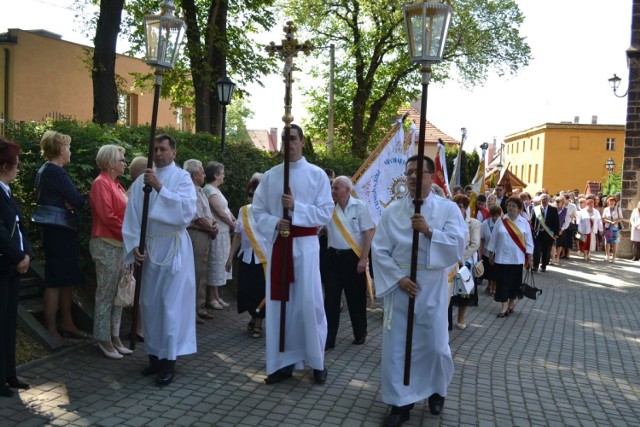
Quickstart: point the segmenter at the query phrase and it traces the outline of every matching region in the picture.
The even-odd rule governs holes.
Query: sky
[[[459,140],[462,126],[467,129],[467,142],[464,148],[468,151],[496,138],[499,143],[507,135],[549,122],[573,121],[577,115],[580,123],[591,123],[592,116],[597,116],[598,124],[624,124],[626,115],[626,98],[618,98],[614,96],[607,80],[616,73],[622,80],[619,92],[624,93],[629,82],[625,51],[630,46],[630,35],[632,0],[516,0],[525,17],[521,30],[532,50],[533,61],[515,76],[490,75],[483,86],[467,90],[454,80],[429,86],[427,119],[444,132]],[[70,8],[74,0],[21,0],[4,6],[0,19],[0,33],[9,28],[34,29],[45,29],[62,35],[65,40],[88,45],[93,43],[79,31],[78,13]],[[281,75],[272,75],[263,79],[264,88],[254,84],[245,88],[251,96],[247,103],[254,112],[254,117],[247,122],[249,129],[282,128],[284,86]],[[306,116],[303,86],[322,82],[305,82],[303,73],[298,73],[293,92],[294,99],[293,114],[296,122],[301,122]],[[279,42],[283,37],[282,22],[268,34],[262,36],[265,44],[271,41]],[[119,42],[118,49],[122,52],[126,46]]]

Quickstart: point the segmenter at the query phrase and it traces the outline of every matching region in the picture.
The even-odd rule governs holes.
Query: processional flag
[[[407,158],[414,154],[410,150],[411,145],[405,147],[404,140],[403,118],[398,120],[359,169],[352,177],[353,190],[357,198],[363,201],[368,205],[373,221],[377,224],[385,208],[392,202],[403,198],[408,194],[408,190],[404,173]]]
[[[437,152],[434,160],[435,166],[434,176],[433,179],[433,183],[439,186],[443,191],[446,198],[451,198],[451,191],[447,179],[448,176],[447,169],[445,149],[441,139],[439,139],[439,143],[437,145]]]

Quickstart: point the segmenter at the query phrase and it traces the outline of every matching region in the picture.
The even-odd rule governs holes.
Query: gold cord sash
[[[267,266],[267,260],[262,249],[259,244],[252,228],[251,218],[250,213],[251,205],[246,205],[241,208],[241,212],[243,220],[243,225],[254,252],[258,258],[262,265],[266,276]]]

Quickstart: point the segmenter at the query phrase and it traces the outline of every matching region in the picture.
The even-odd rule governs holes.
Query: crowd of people
[[[408,420],[414,404],[426,398],[431,414],[441,414],[454,369],[449,342],[453,309],[457,307],[457,329],[465,330],[467,309],[478,305],[479,286],[487,280],[486,292],[500,305],[496,317],[506,318],[515,311],[524,271],[540,273],[568,258],[576,246],[587,263],[595,250],[604,250],[606,262],[615,263],[621,228],[630,225],[635,261],[640,260],[640,202],[627,222],[619,206],[619,194],[604,199],[565,191],[553,197],[544,190],[533,197],[519,190],[507,195],[502,185],[476,197],[469,189],[455,188],[452,200],[440,196],[442,190],[431,182],[435,167],[432,158],[413,156],[407,160],[405,174],[410,197],[392,203],[384,212],[376,229],[366,204],[351,196],[351,178],[333,175],[307,162],[301,153],[306,142],[302,128],[294,124],[289,131],[289,187],[284,191],[285,164],[250,177],[245,190],[248,203],[234,216],[221,190],[226,174],[222,163],[188,159],[180,168],[175,162],[178,144],[171,135],[157,135],[153,148],[153,168],[147,168],[147,158],[134,158],[130,167],[133,185],[126,191],[119,181],[128,166],[123,147],[103,145],[95,156],[100,172],[87,195],[93,216],[89,251],[97,269],[93,336],[105,358],[120,359],[133,352],[120,341],[122,307],[114,303],[120,281],[135,267],[142,270],[138,338],[143,341],[149,362],[141,374],[155,376],[156,385],[171,384],[178,356],[196,353],[196,325],[214,318],[210,310],[223,310],[231,305],[221,297],[220,288],[228,283],[237,257],[237,312],[249,314],[247,330],[253,338],[265,337],[267,385],[291,379],[295,370],[311,366],[314,382],[324,384],[329,376],[324,354],[336,346],[343,291],[353,331],[353,345],[364,345],[367,335],[367,292],[373,292],[384,301],[382,360],[382,400],[391,407],[383,426],[398,426]],[[40,142],[44,163],[35,177],[37,206],[52,207],[65,218],[40,225],[45,268],[44,324],[55,339],[92,337],[75,326],[71,313],[71,288],[81,283],[76,211],[87,202],[64,169],[71,160],[71,136],[48,130]],[[30,387],[15,376],[15,333],[20,275],[26,272],[33,255],[21,212],[8,187],[18,173],[20,145],[2,138],[0,142],[0,271],[0,316],[1,321],[0,396],[13,396],[12,388]],[[411,385],[404,385],[405,341],[408,318],[413,320]],[[457,294],[453,282],[464,267],[476,275],[472,290]],[[418,265],[413,280],[410,273],[412,261]],[[146,222],[146,239],[139,237]]]

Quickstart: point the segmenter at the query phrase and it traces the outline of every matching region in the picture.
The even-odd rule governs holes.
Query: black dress
[[[78,233],[70,230],[57,227],[42,226],[42,246],[45,257],[45,282],[47,287],[58,288],[80,285],[82,277],[79,262],[79,244]],[[47,163],[43,170],[40,178],[37,182],[37,204],[50,205],[65,208],[65,202],[75,209],[81,208],[85,202],[85,198],[78,192],[69,175],[63,168],[52,163]]]

